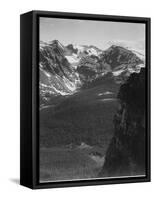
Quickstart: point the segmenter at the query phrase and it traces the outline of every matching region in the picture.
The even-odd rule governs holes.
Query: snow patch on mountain
[[[135,54],[137,55],[135,56],[138,56],[141,60],[145,61],[145,56],[143,51],[139,51],[138,49],[138,51],[133,49],[129,49]]]
[[[113,94],[113,92],[107,91],[106,92],[100,93],[99,92],[98,96],[107,95]]]
[[[120,70],[114,71],[111,73],[115,76],[118,76],[125,70],[121,69]]]
[[[77,48],[79,52],[83,52],[84,50],[84,46],[75,44],[73,46],[76,50]]]
[[[72,66],[75,70],[76,69],[80,60],[81,59],[77,56],[78,55],[73,53],[72,55],[66,55],[65,57]]]
[[[88,55],[92,55],[99,56],[103,51],[94,46],[90,45],[92,46],[84,45],[78,45],[74,44],[73,46],[75,50],[76,48],[78,51],[77,55],[78,53],[78,55],[84,53],[85,51]]]
[[[63,77],[63,82],[64,80],[65,85],[70,92],[75,92],[76,88],[76,87],[75,83],[71,82],[65,77]]]
[[[100,54],[95,50],[97,49],[91,48],[86,51],[90,54],[88,55],[93,55],[98,56]]]

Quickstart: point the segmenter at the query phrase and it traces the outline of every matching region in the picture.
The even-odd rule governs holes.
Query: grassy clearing
[[[67,98],[65,98],[54,106],[46,107],[40,111],[40,137],[41,147],[50,147],[60,145],[68,144],[72,143],[79,144],[82,142],[92,145],[97,145],[95,144],[103,145],[107,145],[111,138],[113,133],[113,117],[116,111],[118,104],[115,98],[115,93],[100,96],[104,91],[105,93],[105,88],[99,87],[84,91],[82,91]],[[106,91],[114,92],[110,90]]]
[[[98,173],[101,169],[103,163],[101,163],[98,161],[91,158],[91,153],[96,151],[102,153],[103,149],[95,147],[88,149],[82,149],[76,148],[70,149],[66,147],[55,147],[51,148],[42,148],[40,152],[40,181],[42,182],[46,181],[63,180],[81,179],[92,178],[96,178]]]

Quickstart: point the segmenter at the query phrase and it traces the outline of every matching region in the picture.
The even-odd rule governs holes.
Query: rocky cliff
[[[145,173],[145,69],[143,68],[139,74],[133,73],[129,78],[126,83],[121,86],[118,96],[120,104],[119,108],[114,118],[114,135],[112,139],[106,154],[105,161],[104,165],[99,175],[100,176],[108,176],[112,177],[119,176],[144,175]]]

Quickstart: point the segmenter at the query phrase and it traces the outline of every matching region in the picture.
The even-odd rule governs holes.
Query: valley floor
[[[49,148],[45,148],[40,150],[40,181],[43,182],[53,181],[64,180],[85,179],[92,178],[96,178],[102,167],[104,163],[104,155],[102,154],[103,150],[102,148],[96,147],[87,146],[87,148],[85,144],[85,147],[78,146],[72,148],[68,146],[69,147]]]
[[[100,86],[79,92],[69,97],[56,100],[47,105],[42,106],[40,110],[40,182],[56,181],[65,180],[84,179],[97,178],[100,171],[101,170],[105,160],[105,154],[113,134],[114,129],[113,124],[113,118],[118,106],[118,103],[116,97],[117,93],[117,89],[102,87]]]

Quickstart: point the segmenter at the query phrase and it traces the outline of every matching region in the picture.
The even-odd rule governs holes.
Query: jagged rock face
[[[141,175],[145,175],[145,98],[145,72],[143,68],[139,74],[132,74],[126,83],[122,85],[118,96],[120,101],[120,105],[119,109],[116,114],[114,120],[114,127],[115,129],[113,139],[112,139],[106,154],[105,163],[99,176],[122,176]]]
[[[100,72],[99,70],[100,66],[98,62],[98,59],[100,59],[96,56],[85,56],[83,57],[82,57],[80,61],[78,66],[77,71],[79,74],[81,80],[85,83],[97,78],[97,76]]]
[[[75,47],[71,44],[70,44],[66,46],[66,50],[67,54],[68,54],[72,55],[73,53],[76,54],[78,53],[78,49],[77,48],[73,48]]]
[[[50,94],[57,95],[63,95],[72,94],[80,84],[80,80],[79,80],[78,76],[71,66],[67,59],[66,59],[64,55],[65,49],[63,45],[62,45],[57,41],[51,41],[53,42],[47,44],[45,43],[41,43],[40,48],[40,85],[41,97],[44,98]]]
[[[111,68],[116,83],[124,83],[132,73],[139,73],[141,68],[144,67],[144,59],[142,59],[138,56],[137,52],[134,52],[130,50],[120,46],[113,45],[105,51],[103,53],[101,56],[100,60],[102,60],[102,62],[107,63]]]
[[[112,46],[105,51],[104,51],[102,55],[102,59],[111,66],[112,69],[116,68],[118,66],[126,64],[137,65],[143,63],[140,58],[135,55],[137,54],[135,54],[131,51],[125,48],[119,46],[113,45]]]

